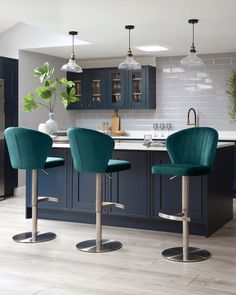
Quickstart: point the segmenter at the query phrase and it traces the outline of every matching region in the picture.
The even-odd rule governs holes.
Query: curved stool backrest
[[[180,131],[173,134],[168,137],[166,143],[168,152],[170,157],[173,164],[188,164],[201,165],[205,166],[212,167],[215,155],[218,138],[218,134],[216,130],[212,128],[206,127],[197,127],[195,128],[185,129]]]
[[[67,132],[69,140],[73,161],[75,169],[79,172],[83,172],[104,173],[106,172],[108,162],[112,154],[114,147],[114,140],[109,136],[97,131],[83,128],[70,128]]]
[[[48,155],[52,147],[52,140],[50,136],[44,133],[35,130],[17,127],[10,127],[5,130],[4,133],[9,153],[12,167],[16,169],[43,169]]]

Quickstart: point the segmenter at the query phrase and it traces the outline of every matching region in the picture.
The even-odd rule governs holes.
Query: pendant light
[[[196,55],[196,51],[194,41],[194,24],[198,23],[198,19],[189,19],[188,22],[189,23],[193,25],[193,36],[191,48],[189,53],[188,56],[184,57],[180,62],[182,65],[193,66],[203,66],[204,64],[202,60]]]
[[[70,31],[69,34],[70,35],[72,36],[72,51],[71,56],[68,63],[62,66],[61,69],[62,70],[70,72],[74,72],[79,73],[83,72],[82,68],[76,63],[76,60],[74,50],[74,36],[78,34],[78,32],[76,31]]]
[[[140,63],[139,63],[134,60],[132,52],[130,46],[130,30],[133,30],[134,28],[134,26],[132,25],[127,25],[126,24],[125,29],[129,30],[129,48],[128,53],[125,60],[119,64],[118,69],[125,70],[140,70],[141,68],[141,67]]]

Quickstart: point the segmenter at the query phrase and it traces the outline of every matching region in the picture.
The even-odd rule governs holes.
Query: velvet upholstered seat
[[[48,232],[41,233],[37,231],[37,210],[38,202],[49,201],[57,201],[57,198],[45,197],[38,198],[38,169],[45,169],[52,168],[64,165],[64,159],[59,157],[47,157],[52,147],[52,138],[48,135],[38,131],[30,129],[15,127],[11,127],[6,129],[4,133],[10,157],[12,167],[16,169],[28,169],[32,170],[32,232],[28,232],[16,235],[12,238],[17,242],[32,243],[41,242],[51,240],[57,236],[54,233]]]
[[[218,139],[218,133],[214,129],[205,127],[193,128],[182,130],[173,134],[167,138],[166,144],[167,150],[171,160],[172,164],[168,164],[154,165],[152,168],[152,173],[155,174],[168,175],[187,176],[191,176],[206,175],[210,173],[212,167],[215,154],[216,147]]]
[[[47,157],[52,147],[52,138],[48,135],[44,133],[35,130],[23,128],[15,127],[11,127],[6,129],[4,133],[10,157],[11,164],[13,168],[18,169],[39,169],[50,168],[58,166],[64,165],[64,159],[57,157]]]
[[[124,206],[120,204],[111,202],[102,202],[103,196],[103,175],[131,169],[130,161],[111,159],[110,158],[114,149],[114,140],[109,136],[97,131],[83,128],[70,128],[67,132],[71,150],[74,166],[78,172],[96,173],[96,230],[97,234],[95,240],[90,240],[78,243],[76,247],[80,250],[88,252],[105,252],[119,249],[122,245],[120,242],[112,240],[106,240],[102,239],[102,210],[105,208],[112,208],[114,207],[123,208]],[[109,175],[110,179],[111,175]]]
[[[216,130],[206,127],[201,127],[197,128],[193,128],[182,130],[173,134],[168,137],[166,142],[167,150],[171,160],[171,164],[167,163],[167,164],[154,165],[152,168],[152,173],[161,175],[178,176],[182,176],[182,212],[174,215],[159,212],[160,217],[172,220],[183,222],[183,247],[178,247],[167,249],[162,252],[162,255],[169,260],[185,262],[196,261],[200,261],[210,257],[210,253],[206,250],[190,247],[189,246],[189,224],[190,220],[189,211],[189,176],[195,176],[208,175],[211,171],[216,151],[216,148],[218,140],[218,134]]]
[[[104,173],[115,172],[130,169],[131,165],[129,161],[121,160],[114,160],[110,158],[114,149],[114,140],[109,136],[97,131],[84,128],[70,128],[67,132],[69,140],[73,161],[75,169],[79,172]]]

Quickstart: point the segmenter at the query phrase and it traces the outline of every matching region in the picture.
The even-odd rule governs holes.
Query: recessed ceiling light
[[[163,51],[167,51],[168,49],[167,47],[156,45],[152,45],[150,46],[142,46],[136,47],[137,49],[148,52],[152,52]]]

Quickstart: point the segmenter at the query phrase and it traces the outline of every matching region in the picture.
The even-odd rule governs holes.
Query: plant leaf
[[[48,62],[47,62],[42,65],[44,66],[39,67],[34,70],[34,76],[40,79],[40,81],[42,84],[45,79],[50,79],[50,78],[53,74],[55,69],[50,67]]]
[[[53,93],[51,90],[46,87],[39,87],[37,88],[36,89],[36,93],[43,99],[48,102],[51,100]]]
[[[23,110],[27,112],[30,112],[38,108],[40,105],[39,103],[35,101],[35,97],[33,93],[31,92],[27,94],[23,99],[24,103],[25,103],[23,107]]]

